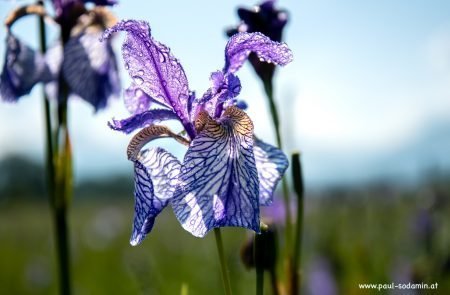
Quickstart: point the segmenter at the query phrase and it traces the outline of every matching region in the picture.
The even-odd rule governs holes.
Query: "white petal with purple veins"
[[[258,178],[253,150],[253,125],[249,117],[242,111],[234,107],[229,107],[217,122],[209,117],[200,124],[196,124],[201,130],[197,137],[193,140],[186,154],[179,179],[180,183],[171,202],[177,217],[184,228],[195,236],[202,237],[210,230],[215,227],[232,226],[244,227],[259,232],[259,195]]]
[[[133,246],[139,244],[152,229],[156,216],[162,211],[172,197],[176,186],[181,165],[175,157],[163,149],[159,148],[155,148],[142,151],[135,162],[135,211],[132,234],[130,242]]]
[[[255,138],[254,152],[259,181],[259,190],[260,194],[259,198],[261,206],[266,206],[271,204],[273,200],[273,194],[278,183],[285,172],[289,164],[287,158],[281,150],[260,140]]]

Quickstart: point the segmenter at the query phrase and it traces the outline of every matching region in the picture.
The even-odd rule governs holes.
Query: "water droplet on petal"
[[[164,54],[160,52],[159,55],[159,61],[162,63],[164,63],[166,59],[165,58]]]
[[[128,70],[129,70],[130,67],[128,63],[125,64],[125,69]]]
[[[141,85],[144,81],[141,77],[137,76],[134,76],[133,78],[134,82],[138,85]]]
[[[163,79],[162,84],[165,88],[167,86],[167,82],[164,80]]]
[[[138,75],[144,75],[144,71],[143,70],[139,70],[138,73]]]

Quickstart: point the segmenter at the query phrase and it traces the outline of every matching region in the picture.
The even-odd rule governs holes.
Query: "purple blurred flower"
[[[56,18],[62,33],[62,40],[58,40],[53,47],[49,48],[44,58],[39,52],[24,44],[8,29],[6,59],[0,79],[0,95],[4,101],[17,101],[20,97],[29,93],[35,84],[41,82],[47,84],[46,89],[49,96],[55,99],[59,98],[57,87],[60,83],[62,77],[73,95],[80,97],[89,103],[97,110],[105,107],[109,98],[118,97],[120,92],[120,83],[116,61],[110,42],[100,43],[98,40],[106,27],[115,23],[115,18],[104,8],[98,6],[88,11],[84,6],[84,1],[53,1],[57,13]],[[94,1],[104,3],[109,1]]]
[[[324,257],[317,257],[312,263],[312,264],[307,281],[308,293],[314,295],[331,295],[338,294],[338,290],[335,278],[332,271],[332,268],[328,260]]]
[[[15,37],[13,34],[9,33],[6,39],[7,44],[5,60],[2,72],[0,78],[0,95],[3,100],[10,102],[15,102],[21,96],[29,94],[34,85],[39,82],[49,82],[51,79],[51,74],[49,69],[45,62],[44,58],[40,53],[35,51]]]
[[[239,79],[234,75],[253,51],[260,57],[282,66],[292,61],[292,54],[287,45],[275,42],[260,33],[242,33],[231,37],[225,49],[225,68],[211,74],[211,86],[202,97],[196,98],[195,93],[189,90],[188,81],[183,68],[167,46],[153,39],[148,22],[127,20],[121,22],[104,33],[104,40],[120,30],[128,33],[122,48],[125,67],[134,81],[125,96],[125,104],[132,114],[130,118],[109,122],[113,129],[129,133],[137,129],[141,129],[133,138],[128,147],[128,157],[135,165],[135,213],[131,245],[139,244],[152,229],[155,218],[167,204],[171,204],[178,219],[184,228],[195,236],[202,237],[214,227],[233,226],[246,227],[259,233],[259,204],[270,204],[274,188],[288,165],[286,157],[280,150],[254,138],[252,122],[245,112],[235,106],[241,86]],[[141,150],[147,142],[160,137],[171,137],[189,147],[182,163],[162,148]],[[154,125],[156,121],[177,119],[183,126],[189,139],[174,133],[164,126]],[[157,103],[161,108],[150,108]]]
[[[251,9],[239,8],[237,12],[241,22],[238,26],[227,30],[227,34],[229,37],[239,32],[260,32],[273,40],[281,43],[283,30],[288,20],[288,14],[286,10],[279,10],[275,8],[275,0],[269,0],[263,2]],[[249,60],[260,78],[266,83],[270,82],[273,76],[275,69],[275,65],[259,59],[257,55],[251,53]]]

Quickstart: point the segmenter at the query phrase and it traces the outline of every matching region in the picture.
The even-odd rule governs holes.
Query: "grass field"
[[[410,282],[439,283],[439,289],[431,294],[450,294],[450,221],[449,190],[426,187],[419,190],[371,189],[339,190],[306,197],[302,273],[304,294],[369,294],[374,293],[358,289],[358,283],[373,283]],[[219,266],[213,233],[204,239],[195,238],[181,228],[170,210],[166,210],[158,220],[153,231],[140,246],[131,247],[128,242],[131,226],[133,201],[131,197],[99,198],[92,197],[74,200],[70,216],[72,257],[72,274],[74,294],[179,294],[183,287],[190,294],[223,294]],[[10,201],[0,206],[0,294],[57,294],[56,264],[50,212],[45,202],[17,202]],[[255,272],[246,270],[240,260],[240,248],[250,233],[241,229],[227,228],[223,231],[234,294],[255,294]],[[279,262],[279,270],[283,269],[283,262]],[[270,294],[270,289],[267,285],[266,294]]]

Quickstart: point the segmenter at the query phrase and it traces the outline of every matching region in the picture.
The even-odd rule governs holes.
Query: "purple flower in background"
[[[37,82],[47,82],[51,81],[52,77],[51,73],[42,55],[23,43],[12,34],[8,34],[6,41],[7,43],[5,60],[2,72],[0,78],[0,95],[3,100],[10,102],[15,102],[20,96],[27,95]]]
[[[252,121],[245,112],[236,106],[241,84],[235,74],[245,61],[251,52],[276,64],[284,65],[292,61],[292,54],[287,45],[272,41],[261,33],[239,33],[230,38],[225,49],[225,65],[222,70],[213,72],[210,77],[211,86],[199,99],[189,88],[188,81],[183,68],[167,46],[153,39],[148,22],[128,20],[123,21],[106,31],[103,38],[108,39],[113,32],[126,31],[128,36],[122,46],[122,52],[126,68],[134,82],[125,92],[125,103],[132,116],[123,120],[114,120],[109,124],[113,129],[129,133],[141,129],[132,139],[127,149],[128,159],[134,163],[135,175],[135,213],[132,236],[130,241],[132,245],[139,244],[152,229],[156,217],[170,202],[178,219],[184,228],[195,236],[202,237],[214,227],[233,226],[244,227],[259,232],[259,206],[270,204],[274,189],[288,165],[285,155],[278,149],[262,142],[254,137]],[[141,149],[150,141],[161,137],[170,137],[189,147],[182,163],[162,148]],[[183,126],[187,137],[174,133],[167,127],[154,124],[166,120],[178,120]]]
[[[336,281],[329,260],[325,257],[319,257],[321,256],[315,258],[311,264],[308,277],[306,283],[309,294],[316,295],[333,295],[338,293],[338,289]]]
[[[60,98],[58,86],[62,78],[69,89],[70,93],[83,99],[89,103],[97,110],[106,106],[108,99],[119,96],[120,90],[120,83],[116,59],[110,42],[98,43],[103,30],[116,22],[112,14],[103,7],[95,7],[89,10],[84,7],[84,1],[58,1],[53,1],[56,13],[55,20],[59,24],[62,34],[62,40],[58,40],[47,52],[45,56],[25,44],[11,32],[11,27],[17,19],[13,19],[8,25],[8,33],[6,47],[6,58],[0,78],[0,97],[6,101],[15,102],[21,97],[28,94],[35,85],[41,82],[46,84],[46,89],[49,96],[56,100]],[[99,5],[110,5],[115,1],[92,1]]]
[[[241,21],[241,22],[238,26],[227,30],[227,34],[229,37],[239,32],[260,32],[273,40],[281,43],[283,30],[288,20],[288,13],[284,10],[279,10],[275,8],[275,0],[268,0],[250,9],[240,8],[236,11]],[[260,78],[266,83],[270,82],[273,76],[275,69],[275,65],[261,60],[256,54],[250,54],[249,60]]]

